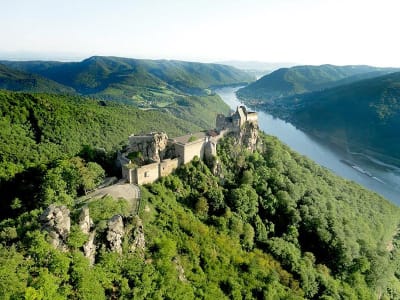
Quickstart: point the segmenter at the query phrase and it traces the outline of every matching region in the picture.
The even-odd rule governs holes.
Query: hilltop
[[[50,79],[41,76],[37,74],[28,73],[26,72],[10,68],[0,63],[0,89],[4,89],[14,91],[41,92],[47,92],[59,94],[73,94],[76,92],[73,88],[65,86]]]
[[[399,246],[396,232],[400,215],[399,209],[384,199],[351,182],[341,179],[287,148],[274,138],[261,134],[257,151],[251,152],[239,146],[232,136],[222,140],[216,158],[221,166],[216,173],[198,159],[180,167],[177,172],[142,188],[138,215],[134,214],[127,200],[108,197],[83,202],[78,196],[81,185],[86,185],[104,173],[98,164],[75,157],[63,159],[45,169],[44,175],[38,183],[40,193],[34,195],[37,202],[28,210],[26,202],[14,201],[12,206],[17,216],[0,222],[0,260],[4,267],[0,271],[0,296],[8,300],[11,296],[86,299],[129,298],[150,299],[155,298],[254,299],[375,299],[380,296],[395,299],[400,296],[399,275]],[[96,254],[87,259],[88,244]]]
[[[399,69],[389,68],[379,68],[368,66],[357,65],[353,66],[344,66],[322,65],[320,66],[297,66],[289,68],[282,68],[267,75],[241,89],[237,93],[238,97],[244,100],[258,103],[298,94],[321,90],[350,83],[364,79],[371,78],[394,72]]]

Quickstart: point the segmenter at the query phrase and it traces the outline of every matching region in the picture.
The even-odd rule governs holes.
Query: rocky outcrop
[[[79,226],[81,230],[84,234],[88,235],[88,239],[87,241],[83,246],[83,250],[84,254],[89,260],[91,265],[93,265],[95,261],[96,247],[95,242],[95,238],[96,232],[95,230],[91,232],[91,228],[93,227],[93,222],[91,218],[90,219],[89,208],[86,206],[84,206],[81,211],[79,218]]]
[[[256,150],[259,132],[259,127],[257,122],[246,122],[242,127],[239,133],[239,142],[250,151],[254,151]]]
[[[49,233],[50,238],[50,242],[54,247],[63,251],[67,250],[66,242],[68,237],[70,233],[71,222],[70,217],[70,210],[65,206],[59,206],[52,204],[44,211],[40,217],[40,220],[43,224],[43,229]]]
[[[137,251],[138,252],[140,256],[144,258],[145,246],[145,239],[142,221],[139,217],[135,217],[135,226],[133,230],[133,235],[134,239],[130,250],[133,252]]]
[[[95,242],[95,238],[96,232],[95,230],[89,233],[88,241],[83,245],[84,256],[88,258],[89,260],[91,265],[93,265],[95,262],[96,247]]]
[[[108,226],[107,237],[106,235],[107,240],[110,250],[121,254],[122,252],[122,242],[124,235],[125,231],[124,230],[124,225],[122,217],[119,215],[115,215],[108,221],[107,226]]]
[[[184,269],[182,265],[177,257],[174,257],[173,260],[174,265],[175,263],[175,267],[178,273],[178,279],[182,282],[187,282],[187,279],[185,275]]]
[[[134,152],[141,153],[143,161],[160,162],[164,158],[167,146],[168,138],[167,134],[163,132],[154,133],[144,136],[131,136],[129,139],[130,144],[129,147],[128,152]]]
[[[79,217],[79,226],[82,232],[88,235],[92,226],[93,226],[93,222],[89,214],[89,208],[86,206],[84,206]]]
[[[207,160],[212,160],[217,154],[216,146],[216,142],[210,141],[208,141],[204,146],[204,158],[207,162]]]

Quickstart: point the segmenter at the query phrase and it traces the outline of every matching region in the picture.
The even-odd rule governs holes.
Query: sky
[[[170,59],[210,62],[232,60],[274,62],[292,62],[298,64],[323,64],[327,63],[340,65],[359,64],[400,67],[400,41],[399,37],[400,21],[400,1],[394,0],[181,0],[0,0],[0,59],[37,59],[78,60],[95,55],[107,55],[137,58]]]

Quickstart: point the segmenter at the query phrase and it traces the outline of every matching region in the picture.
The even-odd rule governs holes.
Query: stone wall
[[[127,152],[119,157],[122,169],[122,176],[127,179],[130,183],[141,184],[152,183],[161,177],[169,175],[180,165],[188,163],[196,156],[200,158],[209,160],[216,155],[216,146],[219,140],[229,133],[233,133],[238,143],[246,146],[249,150],[253,151],[256,147],[258,136],[258,117],[256,112],[248,112],[244,106],[239,106],[236,111],[229,117],[219,114],[216,120],[216,130],[211,130],[207,133],[203,132],[194,133],[168,140],[167,135],[162,132],[139,136],[133,135],[129,137],[129,144]],[[132,152],[141,152],[143,155],[142,161],[134,162],[139,165],[150,161],[155,162],[133,169],[129,169],[127,164],[131,161],[125,156]],[[194,137],[195,141],[191,141]]]
[[[148,161],[160,162],[164,157],[168,139],[168,137],[165,133],[161,132],[159,133],[153,133],[148,135],[138,136],[132,135],[129,137],[129,141],[128,152],[140,152],[142,155],[144,160]]]
[[[219,132],[220,131],[231,126],[231,122],[229,122],[229,120],[230,118],[222,114],[218,114],[216,120],[216,128]]]
[[[205,139],[200,139],[193,142],[188,143],[184,144],[180,143],[176,143],[174,144],[175,150],[175,152],[179,160],[180,165],[181,164],[185,164],[189,162],[196,156],[197,156],[201,159],[202,159],[204,155],[204,151]]]
[[[167,176],[168,175],[178,168],[179,164],[179,160],[176,158],[174,159],[167,159],[163,161],[159,164],[159,177]]]
[[[133,176],[132,177],[131,183],[134,183],[142,185],[143,184],[151,183],[155,181],[159,178],[159,163],[154,163],[139,167],[141,168],[132,169],[131,171]]]
[[[247,117],[246,115],[246,120],[249,122],[257,122],[258,124],[258,114],[255,112],[248,112]]]

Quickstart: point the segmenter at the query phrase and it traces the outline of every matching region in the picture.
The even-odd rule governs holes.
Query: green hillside
[[[95,264],[91,266],[80,250],[86,238],[77,225],[81,205],[76,197],[77,177],[71,177],[71,169],[81,162],[76,158],[62,160],[45,170],[39,187],[60,196],[55,202],[67,204],[71,208],[72,230],[68,238],[68,250],[64,252],[55,249],[47,242],[48,234],[41,230],[39,216],[45,207],[39,200],[34,209],[22,211],[17,201],[13,206],[20,215],[0,222],[0,295],[2,299],[24,298],[65,299],[341,299],[398,299],[400,295],[399,274],[400,261],[397,228],[400,218],[400,210],[381,197],[339,177],[290,150],[275,138],[262,135],[259,152],[251,153],[237,146],[233,139],[227,138],[219,145],[218,154],[222,167],[221,175],[215,176],[203,162],[196,160],[178,169],[176,173],[143,188],[139,214],[143,222],[143,231],[146,242],[144,250],[131,250],[138,218],[130,216],[127,201],[107,198],[92,201],[88,204],[96,233],[97,252]],[[105,245],[106,221],[115,214],[123,216],[126,231],[122,247],[122,255],[109,251]],[[63,202],[75,195],[75,204]]]
[[[325,139],[352,150],[366,153],[387,161],[400,165],[400,72],[349,84],[322,91],[280,99],[260,107],[290,121],[308,131]]]
[[[61,94],[71,94],[76,93],[74,89],[63,85],[51,80],[36,74],[28,73],[14,69],[12,69],[4,65],[0,64],[0,89],[4,89],[14,91],[37,92],[47,92]]]
[[[145,111],[129,106],[78,97],[43,94],[31,94],[0,91],[0,159],[0,180],[8,179],[29,168],[36,167],[41,164],[45,164],[59,158],[74,155],[81,151],[84,145],[103,148],[107,151],[114,149],[132,133],[145,133],[153,131],[165,131],[173,137],[185,133],[198,131],[202,128],[177,118],[170,114],[152,110]]]
[[[255,102],[266,101],[284,97],[296,94],[300,94],[320,90],[354,82],[363,79],[376,77],[396,71],[396,69],[388,68],[378,68],[367,66],[344,66],[322,65],[320,66],[297,66],[289,68],[283,68],[266,75],[258,80],[241,89],[237,93],[238,97],[244,100]]]
[[[208,95],[206,89],[218,86],[243,84],[252,81],[252,77],[244,72],[229,66],[214,64],[208,64],[178,61],[160,60],[146,60],[112,57],[94,56],[79,62],[23,62],[3,61],[2,63],[12,68],[40,75],[72,88],[83,95],[89,95],[98,98],[122,101],[126,103],[132,103],[144,106],[163,106],[174,102],[185,95]]]

